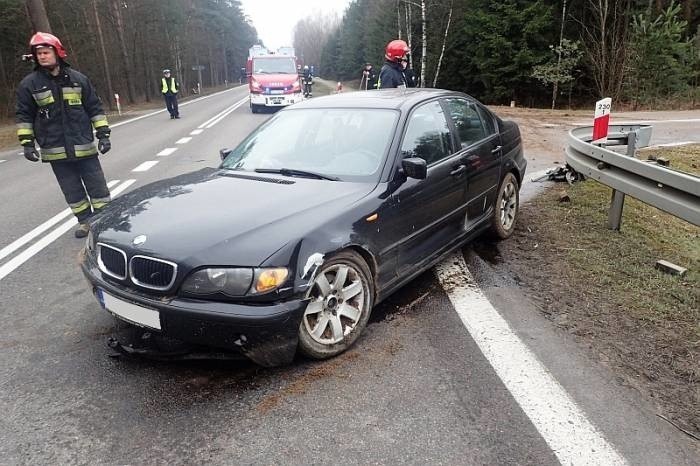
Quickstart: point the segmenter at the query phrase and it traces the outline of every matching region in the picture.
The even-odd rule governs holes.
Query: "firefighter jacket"
[[[387,60],[381,69],[377,89],[395,88],[406,85],[400,64],[398,63]]]
[[[62,64],[60,73],[55,77],[39,66],[21,81],[16,92],[16,113],[17,133],[20,143],[24,146],[34,146],[35,139],[41,150],[41,158],[43,162],[71,161],[97,156],[98,152],[94,143],[93,128],[96,130],[98,139],[110,137],[110,130],[100,100],[88,78],[84,75],[72,69],[67,64]]]
[[[177,95],[179,88],[179,84],[174,77],[167,78],[163,77],[161,79],[161,91],[163,95]]]
[[[418,79],[413,69],[407,67],[407,68],[403,70],[403,72],[405,80],[407,87],[414,88],[412,87],[417,87],[418,81]]]

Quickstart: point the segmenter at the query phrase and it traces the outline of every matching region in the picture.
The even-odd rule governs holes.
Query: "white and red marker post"
[[[609,123],[612,98],[605,98],[596,102],[594,118],[593,134],[591,143],[596,144],[604,145],[607,141]]]
[[[115,93],[114,96],[115,99],[118,112],[119,115],[123,114],[121,112],[120,98],[118,93]]]

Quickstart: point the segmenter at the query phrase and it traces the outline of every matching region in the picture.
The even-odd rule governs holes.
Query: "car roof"
[[[294,105],[290,110],[297,109],[322,108],[371,108],[403,110],[408,109],[423,101],[438,97],[452,96],[473,99],[466,95],[458,92],[440,89],[427,88],[423,89],[413,88],[415,89],[389,89],[349,92],[308,99]]]

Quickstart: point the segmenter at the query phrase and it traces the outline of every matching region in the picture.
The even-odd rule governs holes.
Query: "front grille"
[[[132,257],[130,263],[130,273],[132,282],[142,287],[161,291],[169,289],[175,281],[177,269],[177,265],[171,262],[146,256],[137,255]]]
[[[126,279],[127,267],[127,258],[125,252],[119,249],[102,243],[98,243],[98,267],[103,273],[111,277],[121,280]]]

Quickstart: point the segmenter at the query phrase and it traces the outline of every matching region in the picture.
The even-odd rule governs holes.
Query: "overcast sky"
[[[340,18],[351,0],[276,0],[272,1],[250,0],[240,0],[245,14],[249,16],[261,39],[268,48],[274,50],[281,46],[292,46],[292,31],[297,21],[307,16],[313,15],[317,11],[324,12],[337,12]]]

